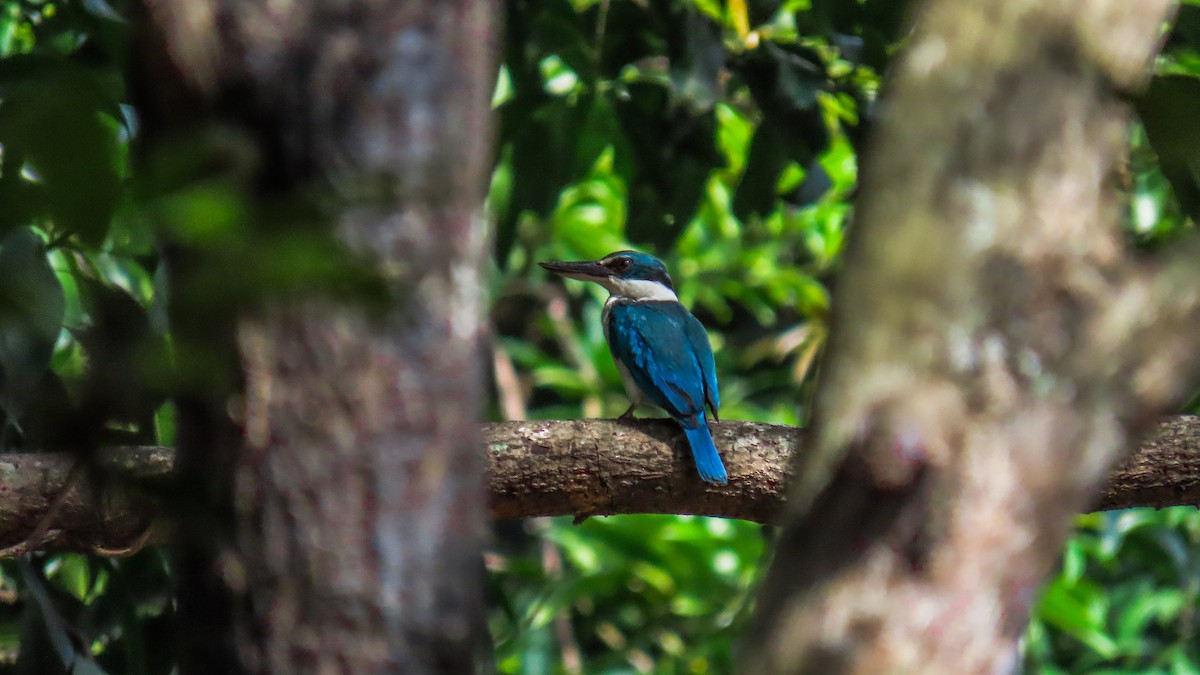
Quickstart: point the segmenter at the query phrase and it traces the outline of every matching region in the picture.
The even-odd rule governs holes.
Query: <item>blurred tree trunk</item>
[[[245,370],[244,386],[208,382],[180,400],[180,465],[185,489],[198,489],[185,507],[188,542],[180,559],[184,672],[459,673],[472,671],[480,649],[490,648],[483,619],[481,544],[486,514],[478,430],[480,371],[477,347],[482,328],[486,237],[478,215],[491,148],[487,119],[495,73],[492,61],[493,4],[485,0],[391,3],[369,1],[293,3],[143,0],[139,25],[139,101],[152,147],[171,147],[171,136],[205,140],[210,160],[202,170],[248,174],[261,219],[304,222],[331,215],[339,241],[377,263],[391,297],[386,308],[325,300],[270,298],[251,312],[218,317],[243,298],[207,299],[196,269],[204,264],[186,250],[172,251],[174,328],[181,343],[218,348]]]
[[[895,67],[862,180],[861,198],[835,306],[837,312],[805,457],[799,458],[785,531],[764,586],[745,673],[1006,673],[1013,668],[1028,612],[1068,533],[1073,516],[1095,499],[1106,474],[1160,414],[1179,404],[1195,383],[1199,358],[1193,339],[1200,326],[1200,277],[1194,245],[1155,261],[1138,260],[1126,250],[1118,224],[1129,109],[1124,97],[1142,85],[1169,11],[1169,1],[1083,0],[1049,4],[1035,0],[930,0],[918,16],[917,30]]]

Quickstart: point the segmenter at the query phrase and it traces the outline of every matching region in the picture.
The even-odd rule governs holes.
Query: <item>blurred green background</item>
[[[496,164],[486,204],[496,248],[490,271],[495,339],[488,347],[491,420],[614,417],[628,405],[599,327],[604,290],[551,278],[534,265],[538,260],[595,258],[621,248],[639,248],[664,258],[683,302],[708,326],[716,353],[725,418],[803,425],[817,356],[828,332],[830,292],[850,222],[859,154],[887,63],[907,33],[905,3],[886,0],[753,1],[509,0],[494,106],[497,115]],[[8,447],[53,446],[63,418],[89,390],[134,392],[106,412],[102,441],[173,442],[169,379],[188,376],[189,358],[170,332],[164,303],[212,302],[167,286],[156,235],[205,251],[205,263],[236,298],[339,280],[320,238],[262,227],[238,176],[191,176],[183,159],[134,174],[128,149],[140,132],[126,85],[128,28],[123,5],[94,0],[61,3],[2,0],[0,4],[0,323],[0,365],[10,377],[0,396]],[[593,518],[575,527],[568,518],[498,523],[487,559],[498,669],[505,673],[734,673],[736,638],[747,620],[771,536],[759,526],[741,521],[657,515]],[[1029,673],[1200,673],[1200,511],[1184,508],[1083,514],[1022,644]],[[47,641],[68,624],[108,673],[170,673],[171,569],[165,550],[153,549],[123,560],[42,554],[24,574],[13,560],[0,561],[0,672],[63,672]],[[1133,246],[1164,247],[1193,227],[1200,200],[1200,2],[1186,2],[1169,39],[1131,135],[1126,231]],[[46,587],[65,622],[49,621],[31,587]]]

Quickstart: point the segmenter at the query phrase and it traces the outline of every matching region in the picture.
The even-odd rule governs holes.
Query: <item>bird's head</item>
[[[627,250],[612,253],[598,260],[575,262],[540,262],[540,266],[560,276],[578,280],[595,282],[606,288],[612,295],[637,300],[678,300],[665,266],[660,260],[649,254]]]

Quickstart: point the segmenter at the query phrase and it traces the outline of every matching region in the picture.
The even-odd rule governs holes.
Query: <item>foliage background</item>
[[[829,290],[852,217],[858,159],[888,60],[907,34],[904,4],[885,0],[676,0],[510,0],[494,107],[499,121],[495,170],[487,205],[495,241],[491,387],[494,419],[616,416],[627,405],[599,325],[602,289],[547,278],[535,261],[591,258],[634,246],[665,258],[681,297],[709,328],[716,351],[725,418],[802,425],[830,315]],[[171,339],[166,299],[207,311],[222,300],[169,289],[156,236],[204,250],[229,299],[335,281],[320,241],[263,231],[235,175],[196,175],[189,154],[146,160],[134,174],[129,150],[139,131],[126,83],[128,27],[120,18],[128,8],[95,0],[52,2],[2,0],[0,15],[0,401],[9,449],[174,440],[169,389],[203,359]],[[753,606],[753,589],[769,548],[770,532],[750,523],[685,516],[649,515],[591,519],[576,527],[567,518],[498,523],[489,565],[498,669],[505,673],[736,673],[735,639]],[[1022,647],[1029,672],[1200,673],[1200,511],[1183,508],[1083,514],[1063,556],[1062,569],[1043,594]],[[0,562],[0,672],[171,672],[171,563],[166,551],[155,548],[121,560],[61,554]],[[1186,2],[1132,129],[1127,233],[1138,247],[1169,246],[1200,213],[1200,32],[1200,2]],[[83,438],[61,435],[64,428],[87,430]]]

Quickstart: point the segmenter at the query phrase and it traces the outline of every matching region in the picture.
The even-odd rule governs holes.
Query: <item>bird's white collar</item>
[[[626,298],[637,301],[679,301],[675,292],[660,282],[640,279],[628,280],[610,276],[606,279],[597,281],[615,297]]]

